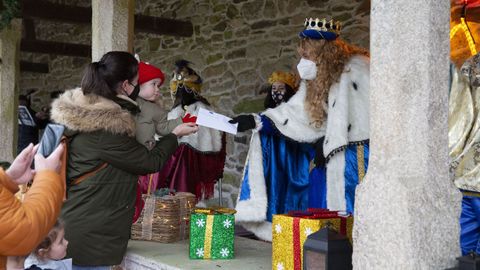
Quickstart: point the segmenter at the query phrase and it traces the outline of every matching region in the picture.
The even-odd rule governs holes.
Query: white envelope
[[[210,128],[216,129],[222,131],[236,135],[237,133],[237,128],[238,124],[232,124],[227,121],[232,119],[224,115],[200,108],[197,117],[196,124]]]

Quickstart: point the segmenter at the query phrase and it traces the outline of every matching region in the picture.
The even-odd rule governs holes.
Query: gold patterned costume
[[[449,152],[451,159],[451,170],[453,174],[455,185],[463,192],[462,211],[459,222],[461,227],[460,236],[460,243],[463,255],[473,252],[480,254],[480,160],[480,81],[478,78],[480,74],[480,54],[466,61],[459,73],[455,68],[452,73],[452,81],[449,104]]]
[[[474,61],[467,61],[461,72],[455,69],[452,73],[452,83],[449,102],[449,153],[452,161],[451,168],[454,174],[454,181],[456,186],[461,190],[468,191],[480,192],[480,119],[479,115],[480,109],[480,86],[475,78],[473,66],[471,67]]]

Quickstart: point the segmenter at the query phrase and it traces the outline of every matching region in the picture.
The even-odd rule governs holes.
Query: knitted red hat
[[[165,77],[163,72],[158,68],[150,64],[143,62],[139,62],[138,70],[139,76],[138,82],[139,84],[140,85],[153,79],[159,78],[161,81],[160,85],[163,84],[164,80]]]

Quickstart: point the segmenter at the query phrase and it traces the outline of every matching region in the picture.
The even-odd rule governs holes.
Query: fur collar
[[[324,153],[325,157],[333,156],[335,150],[339,150],[343,147],[353,143],[361,143],[369,139],[369,59],[364,56],[353,56],[345,67],[345,71],[342,74],[338,83],[334,84],[330,89],[328,99],[328,115],[326,123],[326,131],[324,143]]]
[[[258,237],[263,240],[272,241],[271,223],[266,220],[267,207],[268,203],[266,183],[264,172],[262,147],[260,137],[258,131],[252,134],[247,158],[242,177],[242,180],[240,188],[240,193],[247,192],[249,199],[242,199],[241,193],[237,198],[235,221],[239,223],[246,229],[253,232]],[[246,179],[245,174],[248,174]],[[244,185],[248,187],[241,187]]]
[[[80,87],[72,90],[68,90],[52,103],[51,117],[53,121],[64,126],[71,131],[84,132],[90,132],[102,130],[113,134],[122,135],[127,135],[131,137],[135,137],[135,125],[134,118],[128,110],[124,109],[118,104],[111,100],[95,95],[84,95]]]
[[[308,115],[304,108],[307,89],[305,81],[302,81],[298,91],[289,101],[271,109],[267,109],[263,114],[271,120],[280,133],[287,137],[300,142],[306,142],[311,143],[316,141],[325,134],[325,126],[318,128],[316,128],[310,124],[310,120]]]
[[[324,144],[325,156],[339,147],[347,145],[351,142],[357,142],[369,139],[369,58],[362,56],[353,56],[346,65],[339,81],[330,88],[328,100],[329,105],[327,120],[320,128],[316,128],[311,125],[309,116],[305,109],[306,87],[306,83],[302,80],[298,92],[287,102],[282,104],[275,108],[266,110],[263,114],[269,118],[280,132],[285,136],[300,142],[316,142],[321,136],[326,136]]]

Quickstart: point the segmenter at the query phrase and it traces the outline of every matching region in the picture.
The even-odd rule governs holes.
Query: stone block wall
[[[49,73],[45,74],[28,72],[21,72],[20,81],[20,91],[24,94],[34,89],[38,90],[32,95],[33,107],[37,111],[50,104],[50,92],[57,91],[61,91],[79,86],[84,69],[87,64],[91,62],[90,58],[58,55],[21,52],[20,55],[21,60],[36,63],[48,63],[49,67]],[[35,24],[35,36],[37,40],[41,40],[79,44],[87,45],[91,45],[91,25],[81,24],[74,24],[64,23],[42,20],[34,20]],[[62,4],[86,7],[91,5],[91,0],[47,0],[50,2]]]
[[[216,111],[231,116],[248,112],[257,112],[263,109],[263,95],[259,94],[260,87],[266,82],[270,73],[276,70],[294,70],[298,61],[296,53],[297,38],[306,17],[331,17],[344,23],[341,35],[344,39],[360,46],[368,48],[369,42],[369,13],[370,9],[369,0],[163,0],[136,0],[136,14],[191,21],[195,32],[191,37],[179,37],[140,33],[135,34],[134,49],[143,61],[147,61],[160,67],[170,80],[174,61],[182,58],[193,62],[192,66],[204,80],[203,94],[212,104]],[[91,60],[84,58],[22,53],[22,60],[50,63],[50,74],[21,73],[20,85],[22,92],[34,88],[41,90],[34,96],[35,105],[49,102],[48,92],[60,89],[68,89],[79,85],[83,68]],[[235,202],[242,171],[247,154],[249,139],[248,133],[236,136],[227,136],[227,160],[225,169],[223,197],[228,204]],[[87,25],[73,25],[47,21],[37,24],[37,38],[41,39],[86,44],[91,44],[91,27]],[[84,6],[89,5],[90,0],[48,0],[53,2]],[[172,105],[167,82],[162,88],[164,106],[168,107]]]

